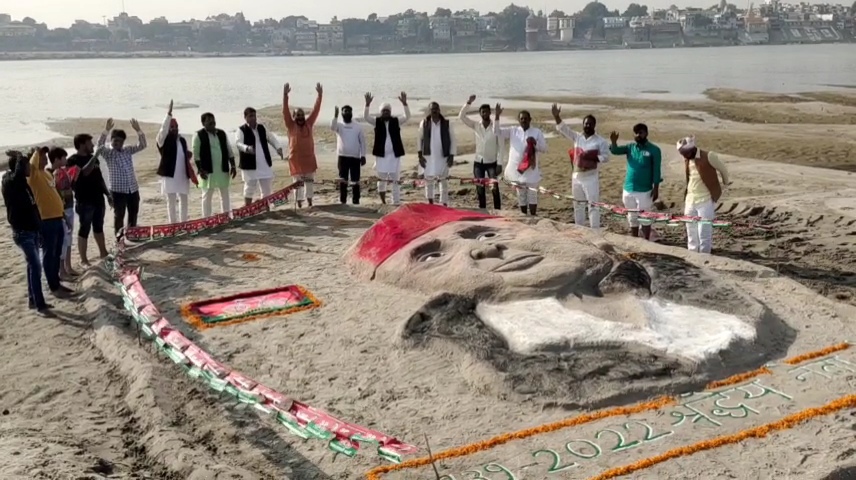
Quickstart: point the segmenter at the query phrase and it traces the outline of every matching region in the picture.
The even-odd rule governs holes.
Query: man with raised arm
[[[377,186],[381,201],[386,205],[386,196],[387,184],[392,183],[392,205],[400,205],[400,177],[401,167],[400,162],[405,153],[404,145],[401,136],[401,127],[410,119],[410,111],[407,101],[407,96],[405,92],[401,92],[398,99],[403,106],[404,114],[396,117],[392,116],[390,103],[384,103],[379,107],[380,115],[376,116],[370,114],[370,107],[374,97],[371,93],[365,93],[364,121],[374,126],[374,140],[372,153],[375,157],[375,167],[376,173],[379,178]]]
[[[231,213],[230,188],[231,180],[235,178],[237,173],[233,151],[227,133],[221,129],[216,128],[216,120],[214,114],[206,111],[200,117],[203,128],[197,131],[192,140],[193,157],[195,161],[200,178],[200,186],[203,192],[202,199],[203,218],[212,216],[212,204],[214,192],[219,192],[221,203],[221,213]]]
[[[160,178],[161,192],[166,198],[168,223],[186,222],[188,218],[188,201],[189,187],[192,170],[190,166],[191,154],[186,141],[180,134],[178,124],[173,115],[173,102],[171,99],[168,112],[157,134],[156,143],[160,157],[157,173]],[[180,215],[177,211],[179,207],[180,203]]]
[[[572,194],[574,198],[574,211],[575,225],[584,226],[586,221],[586,210],[588,206],[589,226],[594,229],[600,229],[600,211],[598,207],[591,204],[599,202],[599,166],[609,160],[609,145],[607,141],[596,133],[596,120],[594,116],[588,114],[583,120],[583,128],[582,133],[575,132],[561,118],[561,108],[556,104],[552,104],[552,113],[559,133],[574,142],[574,148],[571,157],[573,171],[572,176]]]
[[[514,185],[518,195],[519,206],[522,213],[537,216],[538,190],[541,179],[540,163],[537,155],[547,151],[547,143],[543,133],[540,129],[531,126],[531,114],[525,110],[521,111],[518,116],[519,125],[512,127],[501,127],[500,122],[500,117],[503,110],[500,104],[495,106],[494,133],[501,138],[510,140],[508,163],[504,171],[505,178]]]
[[[133,156],[147,147],[146,137],[136,119],[131,119],[130,123],[137,135],[138,141],[137,145],[126,147],[125,143],[127,136],[123,129],[114,129],[114,123],[112,119],[108,119],[104,131],[99,138],[97,147],[108,168],[111,196],[113,200],[114,220],[114,231],[117,235],[125,225],[125,217],[127,211],[127,226],[132,227],[136,226],[140,207],[140,197],[139,188],[134,169]],[[111,140],[109,147],[105,145],[108,133],[110,134]]]
[[[429,107],[429,114],[420,122],[418,137],[418,153],[419,165],[425,178],[425,192],[426,198],[430,204],[434,203],[434,192],[435,182],[439,184],[440,202],[445,206],[449,205],[448,184],[449,171],[454,162],[457,147],[454,131],[448,119],[443,116],[438,102],[430,102]]]
[[[289,97],[291,90],[290,83],[285,83],[283,93],[283,117],[289,141],[289,160],[291,176],[295,182],[303,182],[296,195],[298,207],[302,207],[304,199],[310,208],[313,204],[314,180],[317,169],[317,161],[315,151],[313,129],[319,115],[323,94],[323,89],[320,83],[316,84],[317,97],[312,110],[308,117],[302,108],[296,108],[293,113],[289,104]]]
[[[244,195],[245,205],[251,204],[256,194],[260,192],[260,199],[271,195],[274,175],[272,164],[271,146],[279,158],[284,158],[283,150],[276,136],[268,133],[264,125],[257,123],[257,111],[251,107],[247,107],[244,111],[245,124],[240,127],[235,133],[235,144],[239,153],[239,166],[244,184]]]
[[[339,121],[339,106],[335,107],[333,119],[331,123],[331,130],[337,135],[337,147],[340,200],[341,205],[346,203],[349,182],[352,186],[352,198],[355,205],[360,203],[360,178],[361,168],[366,162],[366,144],[365,133],[362,127],[353,121],[353,111],[351,105],[346,105],[341,110],[342,122]]]
[[[475,141],[475,155],[473,165],[473,175],[475,179],[495,180],[490,184],[494,209],[501,210],[501,197],[497,180],[503,169],[503,156],[504,142],[502,138],[496,135],[494,131],[490,105],[484,104],[479,107],[480,122],[474,121],[467,116],[468,111],[475,99],[476,95],[471,95],[459,114],[459,119],[468,127],[474,131]],[[476,184],[479,207],[484,210],[487,206],[485,184]]]
[[[82,264],[87,268],[90,264],[88,257],[88,242],[90,231],[93,235],[101,258],[106,258],[108,254],[103,230],[107,204],[113,207],[113,200],[105,182],[95,150],[92,136],[88,134],[77,134],[72,141],[77,152],[69,157],[67,164],[70,168],[76,168],[79,172],[79,176],[72,186],[76,200],[75,210],[78,216],[79,223],[78,232],[78,251]]]
[[[661,150],[655,145],[648,141],[648,129],[646,125],[641,123],[634,126],[635,142],[622,146],[617,145],[619,134],[613,130],[610,135],[610,153],[614,155],[625,155],[627,160],[627,170],[623,189],[622,198],[625,208],[632,210],[627,215],[632,237],[639,237],[640,225],[638,218],[640,212],[650,211],[659,194],[659,186],[662,182],[661,171]],[[642,225],[641,229],[643,238],[650,240],[652,230],[651,225]]]

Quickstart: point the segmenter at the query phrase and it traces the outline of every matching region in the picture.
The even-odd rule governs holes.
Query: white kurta
[[[501,127],[499,121],[494,121],[494,126],[496,134],[502,138],[509,140],[509,155],[507,165],[504,169],[504,176],[508,181],[518,183],[524,183],[528,185],[537,185],[541,181],[540,158],[536,154],[536,160],[535,167],[520,173],[517,169],[524,157],[527,146],[527,139],[531,137],[535,139],[536,143],[536,152],[542,153],[547,151],[547,143],[542,131],[538,128],[532,127],[524,131],[522,127],[518,126],[508,127]]]
[[[425,155],[426,162],[426,167],[419,167],[419,174],[423,174],[427,178],[437,177],[444,178],[448,176],[449,172],[449,168],[447,162],[447,157],[443,155],[443,149],[440,122],[434,122],[429,119],[423,119],[420,124],[419,133],[419,151],[424,151],[423,138],[423,134],[424,128],[431,128],[430,155]],[[456,155],[456,143],[453,129],[451,123],[449,127],[450,145],[449,152],[451,156]],[[425,125],[426,122],[430,123],[430,127]]]
[[[269,179],[274,177],[272,166],[268,164],[264,154],[263,147],[257,128],[251,128],[255,139],[255,145],[246,145],[243,132],[240,128],[235,133],[235,144],[240,153],[247,153],[247,147],[252,146],[254,150],[256,159],[256,168],[253,170],[247,170],[241,169],[242,180],[245,182],[249,181],[258,180]],[[272,132],[266,131],[267,142],[270,147],[270,152],[273,159],[277,152],[281,147],[277,138]]]
[[[189,187],[190,183],[187,172],[187,161],[184,150],[181,145],[180,138],[176,138],[176,163],[173,177],[160,177],[161,190],[161,194],[165,195],[174,194],[185,195],[189,194]],[[172,117],[168,114],[158,132],[156,140],[158,147],[162,148],[167,136],[169,132],[169,128]]]

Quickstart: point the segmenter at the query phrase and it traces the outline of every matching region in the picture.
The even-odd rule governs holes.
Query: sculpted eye
[[[497,237],[499,235],[495,232],[485,232],[480,234],[477,238],[478,241],[484,241],[492,239]]]
[[[418,259],[419,262],[430,262],[435,261],[442,257],[444,253],[438,252],[429,252],[431,253],[426,253],[419,256]]]

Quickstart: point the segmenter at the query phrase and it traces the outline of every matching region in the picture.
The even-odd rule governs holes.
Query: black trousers
[[[352,195],[354,205],[360,204],[360,182],[361,158],[338,156],[338,165],[339,179],[343,181],[339,184],[340,196],[340,203],[345,204],[347,200],[348,182],[353,182]]]
[[[488,178],[493,179],[497,179],[497,163],[483,163],[473,162],[473,174],[474,178],[481,179]],[[494,209],[501,210],[501,198],[498,184],[491,185],[491,190],[493,198]],[[486,187],[483,185],[477,185],[477,191],[479,206],[479,208],[486,209]]]
[[[140,203],[140,196],[139,191],[131,193],[110,192],[113,198],[114,220],[114,226],[115,234],[118,234],[125,224],[125,216],[127,211],[127,226],[132,227],[137,226]]]

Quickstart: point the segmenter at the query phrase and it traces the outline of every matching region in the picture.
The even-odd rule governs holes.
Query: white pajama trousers
[[[292,176],[292,182],[303,182],[302,186],[298,187],[296,196],[296,200],[300,202],[307,200],[312,200],[314,195],[314,185],[315,173],[310,174],[296,175]]]
[[[262,178],[260,179],[248,179],[244,181],[243,194],[245,198],[253,199],[261,191],[261,198],[271,195],[273,178]]]
[[[378,171],[377,175],[379,179],[377,185],[378,192],[385,193],[390,188],[392,192],[392,205],[400,205],[400,195],[401,187],[399,182],[400,180],[400,171],[396,172],[384,172]],[[427,190],[427,183],[426,188]]]
[[[169,193],[166,196],[168,223],[179,223],[188,221],[188,212],[189,208],[188,201],[188,195],[186,194]],[[178,212],[180,208],[180,215]]]
[[[515,184],[515,188],[518,199],[518,204],[521,208],[529,205],[538,205],[538,192],[539,184],[535,183],[526,183],[518,182]]]
[[[208,217],[212,216],[212,201],[215,192],[219,192],[221,204],[221,213],[231,213],[230,192],[229,187],[223,187],[221,188],[213,188],[203,189],[202,200],[203,217]]]
[[[700,217],[704,222],[695,222],[686,224],[688,250],[703,253],[710,254],[712,249],[712,235],[713,231],[712,222],[715,217],[715,203],[711,200],[707,201],[685,206],[684,214],[690,216]]]
[[[631,228],[637,228],[640,226],[639,219],[639,212],[650,211],[653,206],[652,191],[644,192],[629,192],[624,190],[622,194],[622,200],[625,208],[637,210],[637,211],[627,213],[628,223]]]
[[[588,207],[589,226],[594,229],[600,229],[600,209],[590,204],[594,202],[599,202],[599,175],[597,170],[592,170],[583,172],[574,172],[572,176],[572,193],[574,200],[574,214],[575,224],[579,226],[585,226],[586,220],[586,210]]]
[[[435,183],[439,184],[439,189],[440,203],[444,205],[449,205],[449,191],[448,178],[444,177],[425,177],[425,195],[427,200],[434,200],[435,196]]]

